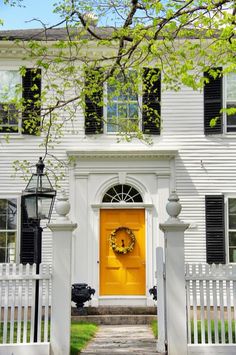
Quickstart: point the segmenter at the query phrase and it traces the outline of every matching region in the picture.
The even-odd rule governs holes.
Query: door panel
[[[146,272],[145,259],[145,213],[144,209],[113,209],[109,210],[101,210],[100,213],[100,295],[145,295],[145,276]],[[124,255],[115,253],[110,246],[109,237],[113,230],[121,226],[126,227],[132,230],[135,236],[135,242],[134,249],[130,252]],[[124,231],[120,231],[117,235],[117,244],[121,245],[123,239],[125,245],[129,245],[130,241],[129,237]]]

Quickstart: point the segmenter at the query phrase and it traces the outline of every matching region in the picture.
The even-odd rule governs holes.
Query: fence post
[[[187,327],[186,300],[185,277],[184,243],[184,231],[190,226],[179,220],[178,216],[181,210],[181,206],[177,195],[174,191],[170,196],[166,208],[169,217],[165,224],[160,224],[160,229],[164,232],[165,238],[165,252],[166,300],[166,319],[167,341],[167,345],[168,355],[187,355]]]
[[[165,306],[165,292],[164,271],[164,270],[163,247],[157,247],[156,251],[157,263],[157,312],[158,326],[158,330],[157,349],[158,353],[165,353],[166,343],[166,316],[165,311],[166,313]]]
[[[78,224],[73,224],[66,215],[69,213],[70,205],[64,194],[57,198],[55,209],[58,215],[55,223],[51,223],[47,226],[52,230],[53,246],[52,277],[52,290],[51,313],[51,334],[50,338],[51,350],[50,355],[70,355],[70,337],[71,315],[71,255],[72,233],[76,228]]]

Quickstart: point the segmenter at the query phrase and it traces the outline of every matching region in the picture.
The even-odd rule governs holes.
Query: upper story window
[[[1,132],[18,132],[20,127],[19,113],[18,112],[16,103],[20,98],[19,92],[17,94],[17,88],[19,91],[19,86],[21,85],[21,77],[19,72],[15,70],[0,70],[0,124]]]
[[[213,72],[205,72],[204,76],[207,81],[204,87],[204,134],[209,135],[220,134],[224,132],[228,133],[232,132],[236,132],[236,73],[230,73],[224,76],[221,73],[223,68],[214,68]],[[228,113],[222,113],[222,108],[228,109]]]
[[[105,86],[106,91],[106,102],[105,106],[106,114],[105,112],[106,120],[106,133],[123,132],[130,132],[135,131],[136,128],[139,127],[139,122],[141,117],[140,104],[140,97],[138,94],[138,90],[135,90],[134,79],[137,75],[136,71],[128,71],[126,76],[119,74],[115,81],[109,79]]]
[[[6,263],[15,262],[16,252],[16,247],[17,225],[17,199],[13,198],[0,198],[0,263]]]
[[[135,89],[135,87],[133,77],[138,74],[131,70],[124,75],[119,73],[118,77],[109,79],[108,82],[104,82],[104,74],[102,69],[92,69],[86,71],[85,86],[85,134],[89,135],[105,133],[133,132],[137,126],[146,134],[156,135],[160,134],[161,108],[160,104],[161,98],[161,74],[159,69],[155,68],[143,68],[142,73],[142,79],[141,88]]]
[[[41,87],[41,69],[26,68],[23,77],[18,70],[0,70],[0,133],[8,133],[39,134],[40,120],[40,109]]]
[[[227,109],[236,109],[236,73],[230,73],[226,76],[225,85],[225,98],[226,102],[225,105]],[[231,115],[227,115],[226,120],[226,124],[227,132],[236,132],[236,112]]]
[[[129,185],[125,184],[118,184],[108,189],[106,193],[104,195],[102,202],[105,203],[132,203],[143,202],[143,200],[141,194],[133,187]]]

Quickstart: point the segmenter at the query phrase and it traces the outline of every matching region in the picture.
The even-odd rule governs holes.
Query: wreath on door
[[[121,227],[116,228],[110,235],[110,245],[114,252],[120,254],[126,254],[132,251],[134,247],[136,239],[135,240],[135,236],[132,230],[126,227],[121,226]],[[127,246],[124,245],[124,241],[122,239],[122,244],[120,247],[117,243],[117,235],[120,231],[124,231],[129,236],[130,240],[129,245]]]

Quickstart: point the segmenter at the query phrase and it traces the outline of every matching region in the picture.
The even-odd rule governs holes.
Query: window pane
[[[236,101],[236,73],[231,73],[227,75],[227,101],[234,100],[232,101]]]
[[[236,232],[229,232],[229,245],[232,246],[236,247]]]
[[[108,104],[107,109],[107,117],[109,118],[113,118],[113,119],[117,117],[117,105],[115,104]]]
[[[229,205],[229,228],[232,229],[236,229],[236,199],[229,199],[228,203]],[[235,244],[236,246],[236,243]]]
[[[5,248],[6,246],[7,237],[5,232],[0,232],[0,248]]]
[[[0,263],[5,263],[6,261],[6,256],[5,258],[6,250],[5,248],[0,248]]]
[[[227,132],[232,132],[236,131],[236,113],[232,113],[234,114],[227,114]],[[236,104],[232,103],[227,103],[227,109],[236,109]]]
[[[118,126],[114,119],[110,120],[110,118],[107,122],[107,132],[111,133],[116,132],[117,132],[118,128]]]
[[[7,226],[6,221],[7,216],[6,218],[6,214],[0,214],[0,230],[6,230]]]
[[[127,104],[123,103],[124,104],[118,104],[118,114],[119,118],[127,118],[128,116],[128,109]]]
[[[131,103],[133,104],[129,104],[129,117],[132,118],[138,118],[138,103]]]
[[[18,227],[16,227],[17,219],[17,207],[16,203],[17,203],[16,199],[10,199],[8,200],[7,217],[7,229],[10,230],[14,230]]]
[[[16,238],[17,232],[16,234],[17,224],[17,199],[0,199],[0,230],[1,228],[0,237],[0,262],[15,262],[16,246]]]
[[[105,194],[103,199],[102,202],[109,202],[113,203],[122,202],[141,202],[143,201],[141,196],[139,192],[134,188],[129,185],[121,184],[114,186],[108,190]]]
[[[232,262],[236,262],[236,247],[230,247],[229,252],[229,261]]]
[[[6,102],[18,97],[19,96],[16,92],[16,86],[21,85],[21,77],[19,72],[17,71],[11,70],[5,71],[7,70],[0,70],[0,101],[2,102]]]
[[[0,214],[6,214],[7,204],[7,200],[5,199],[0,199]]]
[[[7,240],[7,262],[15,262],[15,253],[16,237],[16,233],[8,233]]]

